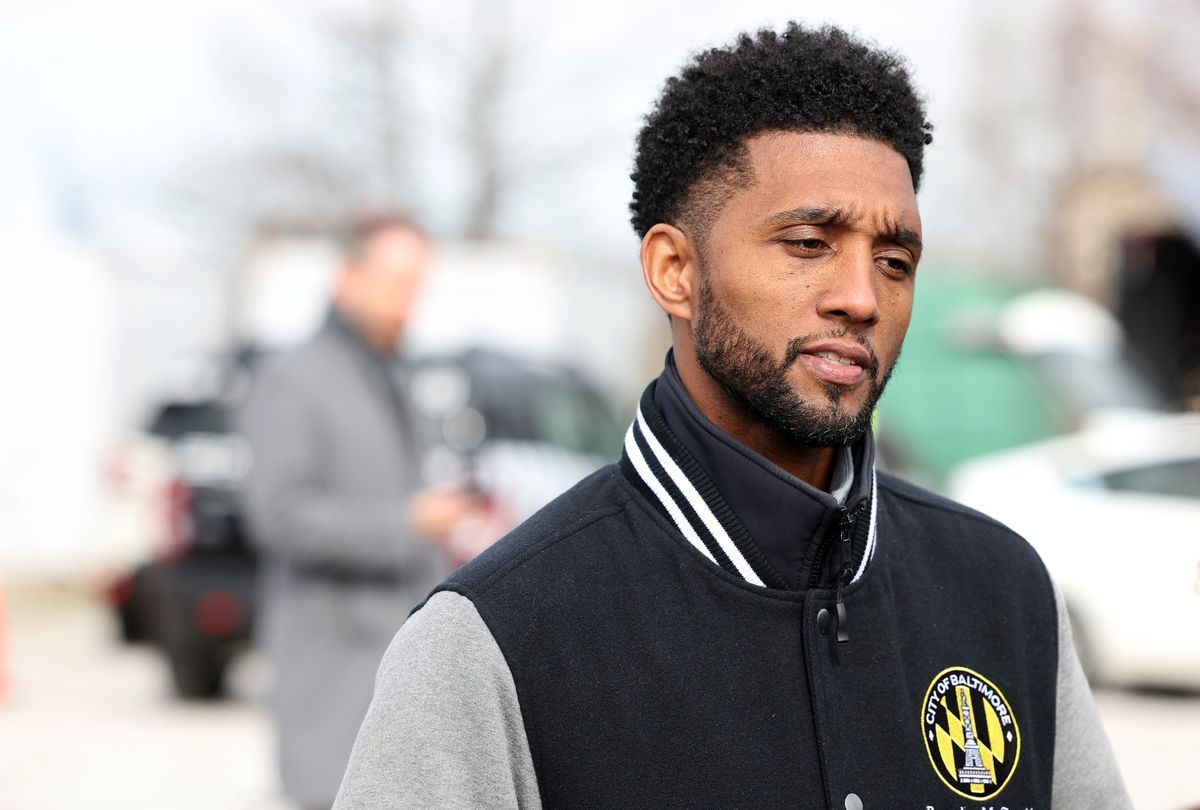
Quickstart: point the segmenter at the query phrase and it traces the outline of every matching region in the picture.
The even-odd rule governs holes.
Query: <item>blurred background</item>
[[[844,25],[908,57],[936,128],[920,199],[926,245],[910,339],[877,418],[883,465],[1006,521],[1035,544],[1066,593],[1081,652],[1137,807],[1200,806],[1194,747],[1200,732],[1200,90],[1200,4],[1193,0],[937,0],[917,4],[852,0],[829,7],[767,0],[569,4],[519,0],[415,2],[173,0],[0,0],[0,380],[0,809],[282,807],[261,699],[270,675],[252,644],[254,552],[242,541],[236,489],[252,458],[230,421],[257,356],[299,343],[320,324],[338,261],[329,226],[364,209],[404,209],[428,227],[439,249],[406,346],[424,370],[412,393],[436,438],[421,465],[430,484],[479,463],[484,481],[518,518],[615,454],[639,390],[659,370],[670,335],[644,289],[628,215],[633,138],[663,83],[695,49],[727,42],[737,31],[796,20]],[[483,417],[464,429],[447,402]]]

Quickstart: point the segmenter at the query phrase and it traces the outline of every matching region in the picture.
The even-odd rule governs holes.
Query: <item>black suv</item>
[[[229,365],[233,370],[224,394],[205,400],[167,403],[158,408],[146,431],[169,446],[177,476],[168,498],[172,540],[167,549],[116,582],[109,593],[127,639],[143,636],[166,654],[178,695],[190,698],[221,697],[229,661],[252,641],[255,615],[257,560],[242,518],[238,496],[241,482],[252,462],[250,448],[234,429],[234,417],[249,369],[258,363],[255,356],[242,355]],[[484,491],[510,501],[510,511],[519,519],[619,452],[622,433],[604,396],[575,371],[490,350],[473,349],[415,362],[410,378],[414,421],[428,460],[447,460],[474,477]],[[424,464],[435,479],[439,464]]]

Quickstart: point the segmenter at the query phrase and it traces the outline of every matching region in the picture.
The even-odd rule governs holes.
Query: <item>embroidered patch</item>
[[[964,667],[951,667],[940,672],[931,683],[922,705],[922,730],[931,764],[944,783],[958,795],[971,799],[988,799],[1000,794],[1015,772],[1020,754],[1020,735],[1015,715],[1005,697],[995,685],[981,675]]]

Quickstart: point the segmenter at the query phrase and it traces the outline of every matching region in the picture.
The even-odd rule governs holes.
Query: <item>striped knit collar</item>
[[[626,435],[621,464],[627,475],[661,512],[671,520],[688,542],[713,563],[752,584],[775,589],[786,589],[790,587],[763,554],[738,517],[712,482],[705,470],[669,428],[655,404],[653,382],[643,395],[637,414]],[[845,566],[853,572],[850,583],[862,576],[874,551],[876,518],[875,475],[871,467],[869,496],[856,505],[858,512],[869,518],[861,522],[858,541],[852,545],[853,557]]]

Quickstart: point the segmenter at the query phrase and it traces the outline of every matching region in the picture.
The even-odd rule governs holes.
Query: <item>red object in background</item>
[[[127,603],[133,598],[134,592],[134,584],[132,576],[128,573],[124,573],[112,580],[106,589],[109,602],[114,605],[121,605]]]
[[[238,629],[242,621],[243,611],[238,601],[229,594],[221,591],[215,591],[206,594],[197,601],[193,610],[193,617],[196,624],[204,633],[213,636],[222,636],[227,635]]]

